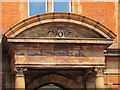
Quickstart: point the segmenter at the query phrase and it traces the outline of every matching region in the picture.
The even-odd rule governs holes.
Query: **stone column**
[[[16,75],[15,78],[15,89],[18,90],[16,89],[25,90],[25,80],[24,71],[28,70],[24,68],[15,68]]]
[[[104,83],[104,74],[103,76],[104,70],[101,68],[95,68],[96,73],[97,71],[96,78],[96,89],[98,89],[102,88],[102,90],[105,88]]]

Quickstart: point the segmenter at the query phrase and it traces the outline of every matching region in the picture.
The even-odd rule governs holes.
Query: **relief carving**
[[[78,37],[80,36],[76,33],[70,30],[65,29],[61,27],[57,27],[59,28],[49,29],[51,30],[46,30],[43,32],[39,32],[31,35],[30,37]]]
[[[98,75],[103,75],[104,73],[104,69],[102,68],[97,67],[96,66],[95,71],[97,74]]]
[[[63,29],[61,28],[57,29],[59,30],[49,30],[48,33],[48,37],[65,37],[64,33],[65,35],[65,33]]]
[[[16,36],[17,37],[23,37],[21,38],[25,37],[29,38],[30,37],[35,38],[44,37],[42,38],[46,37],[61,38],[66,38],[64,37],[73,38],[96,38],[100,37],[101,38],[105,38],[98,33],[93,31],[95,30],[90,30],[90,29],[83,26],[78,25],[70,23],[69,24],[67,23],[61,23],[55,22],[57,23],[49,23],[40,25],[30,28],[24,32],[23,32]]]

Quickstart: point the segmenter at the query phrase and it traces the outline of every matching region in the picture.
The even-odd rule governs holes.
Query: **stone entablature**
[[[105,59],[104,55],[103,50],[109,46],[108,44],[105,45],[101,44],[95,45],[87,44],[87,45],[84,43],[85,44],[71,43],[72,44],[68,43],[49,43],[11,43],[11,46],[14,50],[14,54],[11,55],[14,55],[14,62],[15,66],[30,67],[37,67],[41,68],[50,67],[63,67],[64,65],[64,69],[66,67],[72,67],[76,66],[77,68],[90,67],[104,67],[105,65]]]

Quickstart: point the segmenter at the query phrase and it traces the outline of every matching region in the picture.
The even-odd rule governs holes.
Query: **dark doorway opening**
[[[59,84],[51,82],[47,83],[46,83],[42,85],[35,89],[36,90],[67,90],[65,87]]]

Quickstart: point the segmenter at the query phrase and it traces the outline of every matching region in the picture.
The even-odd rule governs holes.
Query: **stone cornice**
[[[106,57],[113,56],[117,56],[118,57],[119,56],[120,58],[120,49],[107,49],[104,53]]]
[[[108,39],[101,39],[95,38],[97,39],[93,39],[89,38],[91,39],[87,38],[86,39],[74,38],[8,38],[8,42],[34,42],[45,43],[49,43],[47,42],[52,43],[82,43],[80,44],[85,43],[90,44],[88,43],[95,44],[111,44],[116,42]]]

